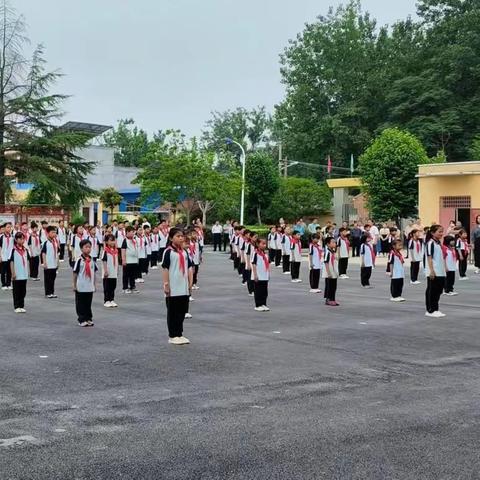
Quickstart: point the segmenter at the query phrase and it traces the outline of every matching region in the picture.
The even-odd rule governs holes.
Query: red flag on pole
[[[332,171],[332,163],[330,155],[328,155],[327,170],[328,173],[330,174]]]

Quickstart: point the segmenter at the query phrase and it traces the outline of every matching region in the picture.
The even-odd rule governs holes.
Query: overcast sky
[[[11,3],[26,17],[31,42],[45,44],[49,69],[61,69],[65,76],[56,90],[73,96],[66,105],[67,114],[65,119],[112,125],[120,118],[133,117],[140,126],[151,132],[158,129],[179,128],[189,135],[199,134],[211,111],[265,105],[270,109],[283,98],[279,72],[279,55],[289,40],[302,30],[304,24],[327,12],[329,6],[343,3],[336,0],[72,0],[15,0]],[[382,25],[415,13],[415,0],[363,0],[363,5]]]

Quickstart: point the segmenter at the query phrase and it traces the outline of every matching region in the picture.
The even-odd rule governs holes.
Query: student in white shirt
[[[339,230],[339,236],[337,240],[338,269],[339,274],[339,278],[343,279],[347,279],[349,278],[347,274],[348,265],[350,249],[350,242],[348,238],[348,234],[349,232],[347,228],[341,227]]]
[[[199,290],[198,281],[198,276],[199,268],[201,261],[200,251],[200,247],[197,236],[197,231],[194,229],[190,229],[187,234],[187,241],[188,243],[187,248],[190,258],[192,265],[192,290]]]
[[[268,286],[270,275],[270,262],[266,253],[267,243],[264,239],[258,239],[256,249],[252,261],[252,278],[255,284],[254,290],[255,306],[255,311],[266,312],[271,310],[267,307],[268,290]]]
[[[8,222],[3,225],[3,233],[0,237],[0,249],[1,271],[1,278],[2,290],[10,290],[13,288],[11,284],[11,275],[10,260],[11,256],[14,246],[14,237],[12,233],[12,222]]]
[[[73,234],[71,240],[70,250],[71,252],[71,267],[73,267],[77,259],[80,257],[82,253],[81,249],[80,244],[84,239],[84,228],[81,224],[74,227]]]
[[[91,248],[91,244],[90,240],[82,240],[80,243],[81,254],[76,261],[73,270],[73,288],[75,292],[75,302],[79,325],[82,327],[94,327],[93,319],[92,306],[93,294],[95,290],[95,274],[98,268],[90,255]]]
[[[30,277],[32,281],[40,281],[39,274],[39,270],[41,250],[42,249],[41,242],[38,232],[38,226],[35,222],[31,222],[31,232],[28,237],[27,246],[29,250],[30,260]]]
[[[375,248],[373,244],[373,240],[371,234],[366,231],[361,240],[360,254],[361,260],[361,283],[362,287],[367,288],[372,288],[370,285],[370,280],[375,263],[376,255]]]
[[[59,245],[57,237],[56,228],[52,226],[48,226],[46,230],[47,232],[47,238],[42,247],[41,255],[42,257],[42,265],[44,269],[44,282],[45,296],[50,299],[57,298],[55,291],[55,282],[57,273],[59,258]]]
[[[115,290],[117,285],[118,271],[118,253],[116,243],[116,237],[112,234],[107,234],[104,239],[104,245],[102,259],[103,286],[104,292],[104,307],[109,308],[119,307],[115,301]]]
[[[138,251],[139,267],[137,271],[136,283],[144,283],[143,275],[148,275],[148,265],[147,250],[146,239],[144,233],[143,228],[139,227],[137,231],[137,239],[136,237],[138,247]]]
[[[294,283],[301,283],[302,281],[299,277],[300,273],[300,269],[302,258],[301,233],[295,230],[291,239],[291,248],[290,246],[291,254],[290,260],[291,282]]]
[[[245,253],[246,265],[245,269],[247,277],[247,288],[249,296],[254,296],[254,289],[255,283],[252,277],[252,263],[253,257],[255,253],[255,246],[258,240],[258,234],[252,231],[249,231],[248,240],[246,244]]]
[[[420,237],[420,233],[418,229],[413,229],[410,233],[410,238],[408,242],[408,249],[410,260],[410,283],[416,285],[421,283],[418,279],[420,264],[423,260],[424,256],[424,246],[423,241]]]
[[[468,280],[466,273],[467,272],[468,260],[470,249],[467,232],[463,228],[458,232],[456,246],[458,259],[459,275],[459,280]]]
[[[276,226],[275,228],[274,226],[270,228],[270,233],[269,233],[267,238],[268,242],[268,248],[269,264],[273,264],[275,260],[277,244],[276,239],[277,241],[277,235]]]
[[[324,266],[322,274],[325,280],[325,287],[324,292],[325,304],[329,306],[339,306],[339,304],[336,300],[336,296],[338,277],[338,273],[336,265],[336,241],[334,237],[329,237],[326,241],[324,259]]]
[[[115,237],[116,239],[117,249],[119,253],[119,265],[122,265],[122,257],[121,253],[123,244],[126,237],[126,229],[125,224],[124,222],[120,222],[117,227],[112,227],[112,233]]]
[[[444,291],[445,295],[450,296],[455,296],[459,294],[454,291],[455,280],[455,276],[457,268],[457,257],[456,242],[453,236],[448,235],[444,237],[443,246],[443,250],[445,259],[446,275],[445,286]]]
[[[222,225],[220,225],[219,221],[216,221],[211,230],[212,232],[213,242],[214,252],[216,252],[218,246],[218,250],[221,252],[222,237],[223,229]]]
[[[163,255],[163,254],[167,246],[169,234],[169,228],[167,222],[164,220],[162,220],[159,225],[159,246],[158,261],[162,263]]]
[[[284,230],[281,226],[277,226],[276,229],[275,250],[275,267],[277,268],[281,268],[282,254],[282,242],[284,234]]]
[[[137,276],[139,262],[138,249],[138,244],[133,227],[129,226],[126,229],[126,236],[121,247],[121,253],[123,272],[123,290],[125,294],[139,293],[138,288],[137,290],[135,280]]]
[[[193,277],[191,260],[187,252],[184,247],[185,241],[183,231],[177,228],[172,228],[169,232],[169,244],[164,253],[162,261],[163,275],[163,287],[166,299],[167,313],[167,322],[169,337],[169,343],[175,345],[185,345],[191,343],[183,334],[183,325],[185,317],[188,312]]]
[[[427,239],[425,251],[426,255],[425,271],[427,278],[426,303],[426,316],[431,317],[438,318],[446,316],[439,309],[439,301],[445,285],[446,272],[444,255],[441,243],[444,230],[442,226],[438,225],[432,225],[427,233]]]
[[[15,313],[25,313],[25,302],[27,281],[29,274],[29,254],[27,249],[24,244],[25,240],[24,234],[20,232],[16,232],[14,239],[14,245],[11,251],[9,262],[6,262],[11,272],[14,309]]]
[[[309,264],[309,269],[310,293],[321,293],[321,290],[319,288],[319,282],[323,266],[323,257],[324,253],[322,247],[320,243],[320,236],[317,234],[313,234],[311,237],[311,243],[309,249],[309,254],[308,258]]]
[[[284,234],[282,238],[282,258],[283,274],[290,275],[290,268],[291,246],[291,239],[292,241],[291,232],[291,228],[287,226],[284,231]]]
[[[391,278],[391,285],[390,289],[391,293],[391,302],[402,302],[406,300],[402,296],[405,275],[404,270],[404,260],[402,252],[403,248],[403,241],[398,239],[394,241],[390,250],[388,258],[388,272]]]
[[[159,232],[158,227],[155,226],[152,230],[152,232],[150,236],[151,246],[151,258],[150,265],[152,270],[157,270],[158,268],[159,254],[159,247],[160,249],[159,243],[160,239],[159,238]]]
[[[57,231],[57,237],[59,244],[59,261],[64,263],[65,249],[67,242],[67,232],[63,220],[59,220],[59,225]]]
[[[90,255],[95,263],[99,257],[100,251],[100,243],[97,236],[97,231],[96,227],[90,227],[89,230],[89,234],[87,238],[91,242],[92,246]]]

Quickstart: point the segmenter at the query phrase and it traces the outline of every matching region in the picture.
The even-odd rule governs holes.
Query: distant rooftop
[[[91,135],[92,138],[101,135],[112,128],[114,127],[110,126],[96,124],[70,121],[61,126],[60,129],[67,131],[74,132]]]

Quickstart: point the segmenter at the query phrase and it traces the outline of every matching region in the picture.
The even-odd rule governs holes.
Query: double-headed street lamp
[[[234,144],[240,148],[241,152],[242,175],[241,203],[240,218],[240,224],[243,225],[244,221],[245,194],[245,184],[246,162],[246,154],[243,146],[239,143],[232,139],[228,138],[224,141],[229,145]]]

